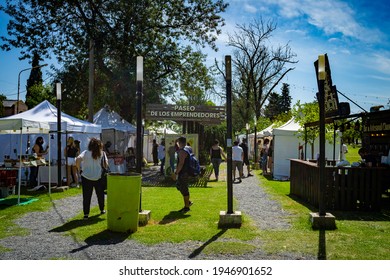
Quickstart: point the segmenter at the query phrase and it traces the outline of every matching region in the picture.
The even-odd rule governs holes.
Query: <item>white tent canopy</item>
[[[10,119],[4,118],[0,118],[0,133],[3,134],[24,134],[47,133],[50,129],[50,125],[46,122],[41,122],[32,120],[28,120],[21,118]]]
[[[110,151],[111,152],[117,151],[121,154],[125,153],[128,147],[134,146],[135,137],[136,133],[136,127],[124,119],[117,113],[114,111],[110,110],[108,106],[106,105],[95,114],[93,120],[94,124],[101,125],[102,131],[102,140],[105,144],[108,141],[115,144]]]
[[[15,137],[15,135],[6,132],[5,127],[2,127],[3,131],[0,137],[0,145],[3,149],[0,149],[0,159],[3,158],[5,154],[15,157],[20,154],[29,153],[29,149],[33,144],[38,136],[43,136],[45,143],[50,145],[49,153],[57,159],[57,108],[45,100],[33,108],[27,111],[0,119],[4,126],[7,123],[12,123],[16,124],[16,128],[21,127],[25,127],[22,129],[29,130],[28,134],[33,134],[32,137],[23,132],[23,138]],[[63,131],[61,139],[61,149],[63,158],[63,152],[66,145],[66,137],[71,136],[80,141],[81,151],[87,148],[89,140],[92,137],[100,138],[101,126],[78,119],[62,112],[61,113],[61,130]],[[49,125],[50,129],[51,137],[48,135],[38,135],[43,133],[39,128],[34,129],[28,124],[33,122],[37,126],[44,124]],[[23,122],[23,126],[19,126],[18,122]],[[49,161],[53,160],[50,156]]]
[[[134,134],[136,133],[136,127],[124,119],[117,113],[116,112],[109,109],[107,105],[105,107],[101,109],[94,115],[93,119],[93,123],[101,125],[101,130],[108,129],[114,129],[120,131],[129,133]]]
[[[272,132],[273,136],[273,177],[276,179],[290,179],[290,159],[299,159],[299,146],[304,145],[304,141],[300,135],[300,131],[301,127],[293,118],[278,128],[274,128]],[[334,147],[333,143],[326,141],[325,148],[326,154],[325,156],[329,159],[333,159],[334,148],[336,149],[335,153],[336,157],[335,160],[339,160],[339,144]],[[315,140],[314,147],[315,155],[319,150],[319,139]],[[340,138],[336,138],[336,142],[338,142]]]
[[[27,111],[11,116],[4,118],[5,119],[10,119],[21,118],[25,120],[40,121],[46,122],[50,124],[50,128],[53,132],[57,130],[57,108],[49,102],[45,100],[33,108]],[[71,116],[65,113],[61,112],[61,130],[71,133],[92,133],[101,134],[101,126],[84,121]]]
[[[20,146],[19,150],[22,150],[22,138],[23,134],[33,134],[37,133],[44,134],[49,133],[50,126],[47,122],[43,122],[31,120],[27,120],[22,118],[9,119],[5,118],[0,118],[0,134],[19,134],[20,138],[19,142]],[[20,153],[19,158],[18,184],[18,205],[20,202],[21,177],[22,160],[22,156]]]

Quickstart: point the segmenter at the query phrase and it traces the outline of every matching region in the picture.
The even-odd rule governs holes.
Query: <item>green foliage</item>
[[[41,84],[35,84],[29,88],[29,91],[30,95],[27,100],[27,96],[26,98],[26,103],[29,108],[33,108],[34,107],[40,103],[45,100],[49,101],[51,104],[55,105],[56,103],[56,96],[53,92],[53,88],[51,86],[47,85],[45,86]]]
[[[279,95],[278,93],[274,92],[272,92],[269,96],[268,100],[268,104],[265,106],[264,115],[269,118],[273,121],[279,118],[277,117],[281,114],[287,114],[290,112],[291,108],[291,97],[289,91],[289,85],[285,83],[283,83],[282,90],[282,94]]]
[[[36,99],[37,99],[34,95],[38,91],[35,87],[35,92],[31,92],[32,87],[41,85],[43,84],[41,68],[39,66],[40,58],[38,54],[34,52],[32,63],[32,67],[29,78],[28,77],[26,88],[27,90],[26,95],[26,99],[25,103],[30,109],[34,107],[36,104]]]
[[[304,125],[313,122],[319,122],[319,106],[317,100],[309,103],[301,104],[300,101],[297,101],[292,110],[292,114],[297,122],[299,123],[302,128],[299,131],[299,136],[304,142],[305,138],[305,132]],[[319,126],[317,125],[315,126],[311,126],[306,128],[306,138],[308,142],[311,146],[311,155],[314,159],[314,144],[315,140],[319,137]],[[326,133],[325,137],[331,144],[333,141],[333,125],[326,124]]]
[[[225,22],[220,15],[227,7],[223,0],[195,0],[191,1],[179,0],[166,1],[126,0],[89,1],[41,1],[32,0],[28,1],[18,1],[19,5],[14,5],[12,1],[8,1],[0,9],[12,18],[8,25],[8,37],[1,37],[3,51],[13,48],[22,48],[21,59],[30,58],[36,52],[41,58],[49,58],[52,54],[63,66],[55,80],[62,81],[66,98],[63,102],[64,110],[75,115],[85,113],[88,96],[88,62],[90,42],[93,42],[95,71],[95,109],[99,109],[106,103],[130,122],[135,116],[135,77],[136,71],[135,58],[140,55],[144,57],[144,82],[143,87],[145,103],[162,103],[166,97],[172,97],[180,85],[189,96],[200,96],[200,90],[208,87],[207,75],[201,55],[194,49],[208,45],[216,51],[215,41]],[[190,84],[196,80],[196,87],[191,91]]]

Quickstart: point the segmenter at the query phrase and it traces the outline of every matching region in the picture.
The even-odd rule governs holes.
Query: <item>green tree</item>
[[[295,119],[300,125],[302,128],[298,131],[301,139],[305,142],[305,131],[306,133],[306,137],[307,143],[305,144],[310,144],[311,148],[311,156],[314,160],[314,144],[315,140],[319,137],[319,125],[307,126],[306,131],[304,128],[306,124],[312,123],[319,122],[319,106],[317,100],[309,103],[301,104],[299,100],[294,106],[292,110],[292,114]],[[333,140],[333,130],[334,124],[326,124],[326,132],[325,136],[330,144]]]
[[[291,109],[291,98],[289,84],[283,82],[282,89],[280,104],[280,109],[282,113],[288,113]]]
[[[269,118],[272,121],[282,112],[281,107],[281,102],[282,96],[275,92],[272,92],[269,96],[268,101],[268,103],[265,107],[264,112],[265,117]]]
[[[310,144],[311,148],[311,158],[314,159],[314,143],[316,139],[319,135],[319,131],[318,126],[312,127],[307,128],[305,132],[304,126],[308,123],[314,122],[319,120],[319,109],[318,102],[314,101],[309,103],[301,104],[299,100],[294,106],[293,110],[293,115],[295,119],[300,125],[302,127],[299,131],[300,138],[304,141],[306,136],[307,144]],[[305,134],[306,131],[306,135]]]
[[[26,90],[25,104],[26,104],[28,108],[32,108],[44,100],[45,99],[41,100],[35,96],[34,95],[35,92],[36,94],[38,88],[33,86],[39,86],[43,84],[42,73],[41,68],[36,67],[40,65],[40,58],[38,54],[34,52],[32,63],[32,67],[29,78],[28,78],[26,86]],[[30,90],[34,87],[34,93]]]
[[[89,43],[94,41],[95,62],[95,94],[102,97],[114,109],[119,108],[118,112],[129,121],[133,120],[135,99],[135,58],[140,55],[144,57],[144,103],[158,101],[165,97],[173,95],[171,81],[178,81],[180,76],[186,69],[183,65],[183,61],[190,60],[193,54],[187,50],[189,45],[193,48],[207,45],[216,50],[216,40],[224,21],[220,15],[227,7],[223,0],[168,0],[164,1],[150,0],[100,0],[96,1],[82,0],[53,0],[49,1],[35,0],[8,1],[0,9],[11,17],[8,27],[9,37],[1,37],[3,51],[13,48],[22,48],[21,58],[29,58],[36,51],[42,58],[48,58],[52,54],[64,66],[57,77],[67,76],[65,80],[61,80],[66,97],[63,108],[70,108],[72,104],[82,101],[77,107],[84,113],[87,96],[86,88],[88,63]],[[95,109],[101,109],[100,98],[95,98]],[[200,74],[196,70],[202,71],[203,67],[198,68],[195,64],[192,73]],[[68,84],[67,81],[77,81],[79,84]],[[85,70],[81,73],[71,71],[76,70]]]
[[[56,95],[53,87],[49,85],[35,84],[31,86],[30,86],[29,90],[31,95],[30,96],[28,100],[29,100],[29,108],[33,108],[34,107],[43,101],[46,100],[55,105],[56,103]]]

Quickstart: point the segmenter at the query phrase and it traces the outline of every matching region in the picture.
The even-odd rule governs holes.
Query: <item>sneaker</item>
[[[106,213],[106,212],[107,211],[103,210],[99,213],[102,215]]]
[[[193,204],[193,202],[191,201],[189,201],[189,206],[192,206]]]
[[[83,220],[88,220],[88,215],[84,215]]]
[[[254,176],[252,174],[248,173],[247,177]]]
[[[186,213],[190,211],[190,208],[189,207],[185,207],[180,210],[178,211],[181,213]]]

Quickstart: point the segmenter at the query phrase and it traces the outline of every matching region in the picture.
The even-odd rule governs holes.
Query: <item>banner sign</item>
[[[146,104],[146,114],[145,118],[148,120],[163,120],[186,121],[194,121],[207,124],[218,124],[224,121],[226,116],[225,111],[225,107],[221,106],[190,105],[177,105],[155,104]]]
[[[318,85],[319,89],[319,92],[321,92],[320,87],[320,80],[324,81],[323,85],[324,87],[323,91],[325,95],[324,97],[325,115],[326,117],[339,116],[339,103],[337,91],[336,86],[333,86],[332,83],[331,72],[327,54],[323,54],[325,55],[320,55],[318,60],[314,62],[316,72]]]

